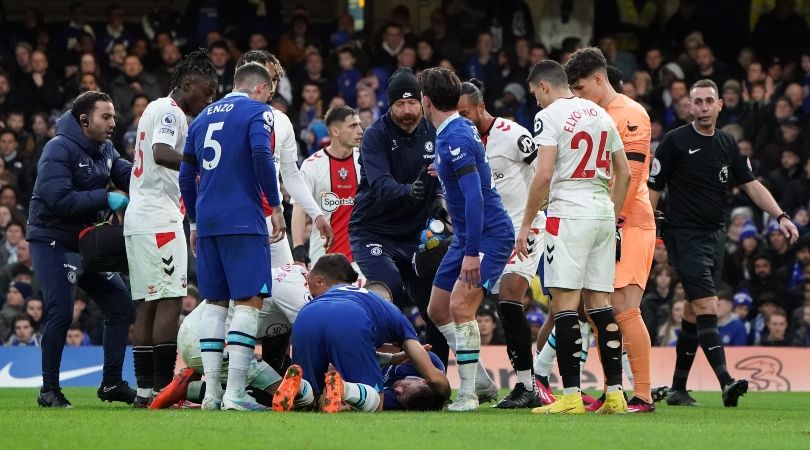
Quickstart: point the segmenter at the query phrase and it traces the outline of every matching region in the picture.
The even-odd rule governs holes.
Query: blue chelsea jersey
[[[435,165],[439,175],[456,236],[462,239],[477,238],[486,230],[503,226],[512,227],[510,219],[494,186],[491,171],[482,141],[474,124],[456,113],[442,123],[437,130]],[[473,182],[465,181],[469,177]]]
[[[184,164],[193,161],[199,174],[196,202],[192,209],[186,204],[191,216],[196,213],[197,232],[199,237],[235,234],[252,234],[267,235],[268,231],[262,206],[262,191],[266,193],[271,205],[278,205],[277,179],[272,161],[273,113],[268,105],[252,99],[241,93],[232,93],[204,109],[190,125],[184,153]],[[181,182],[184,175],[181,171]]]

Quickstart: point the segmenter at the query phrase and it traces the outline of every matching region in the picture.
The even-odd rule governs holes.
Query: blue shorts
[[[259,235],[222,235],[197,238],[197,254],[196,259],[197,273],[200,295],[205,299],[215,301],[232,300],[243,300],[255,296],[268,297],[271,293],[272,276],[270,267],[270,250],[267,236]]]
[[[312,385],[315,396],[324,390],[324,375],[331,363],[346,381],[366,384],[381,392],[383,388],[383,380],[375,345],[372,324],[365,311],[360,307],[349,302],[320,301],[316,300],[304,306],[300,311],[293,326],[291,343],[292,347],[292,362],[301,366],[303,370],[303,377]]]
[[[496,283],[501,276],[514,248],[514,237],[510,226],[509,233],[500,233],[494,236],[482,235],[479,251],[482,255],[480,269],[481,287],[488,292]],[[463,244],[459,238],[454,235],[452,242],[440,265],[435,277],[433,285],[441,289],[451,292],[455,283],[459,279],[464,253]]]

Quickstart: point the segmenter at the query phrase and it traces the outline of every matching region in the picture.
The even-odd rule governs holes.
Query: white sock
[[[634,385],[634,378],[631,367],[629,361],[628,355],[626,351],[623,351],[622,356],[622,365],[624,373],[630,385]]]
[[[187,388],[186,399],[190,401],[197,402],[201,401],[200,394],[204,385],[206,385],[206,392],[208,383],[201,381],[194,381],[189,383]]]
[[[264,361],[260,360],[254,369],[254,373],[251,383],[251,387],[261,390],[267,389],[268,387],[281,381],[282,377],[268,364]]]
[[[580,331],[582,338],[581,348],[580,367],[581,372],[583,372],[589,349],[591,340],[591,336],[593,335],[591,327],[589,322],[580,321]]]
[[[220,400],[223,394],[220,379],[225,341],[225,325],[228,309],[211,304],[206,303],[202,312],[198,332],[200,339],[201,355],[205,377],[208,382],[205,397]]]
[[[343,401],[356,410],[367,412],[373,412],[377,410],[380,402],[380,396],[374,388],[368,385],[360,383],[355,383],[344,381],[344,390]]]
[[[607,393],[609,393],[622,390],[622,386],[620,385],[609,385],[611,386],[607,386]]]
[[[534,390],[534,383],[532,377],[532,370],[522,370],[520,371],[516,371],[517,382],[522,383],[527,390],[532,391]]]
[[[565,395],[576,394],[581,392],[581,389],[578,387],[568,387],[563,389],[563,394]]]
[[[258,325],[258,309],[245,305],[237,305],[234,309],[234,313],[228,333],[228,352],[229,356],[228,375],[226,386],[226,393],[230,398],[244,396],[247,371],[254,356],[255,341]]]
[[[153,396],[153,392],[152,388],[137,388],[137,393],[135,394],[139,397],[144,398],[150,398]]]
[[[488,388],[495,383],[494,382],[487,372],[483,362],[479,359],[476,369],[476,390],[483,390]],[[442,326],[436,326],[445,337],[451,350],[456,354],[456,339],[455,324],[452,322]]]
[[[459,394],[475,395],[477,365],[479,364],[480,345],[480,332],[476,320],[455,324],[456,348],[456,356],[460,380]]]
[[[443,334],[446,339],[451,350],[455,353],[456,349],[455,326],[454,322],[450,322],[450,323],[443,325],[437,327],[439,331]]]
[[[535,374],[539,376],[548,377],[553,369],[554,362],[556,358],[556,334],[554,329],[553,329],[541,351],[536,354],[533,365]]]
[[[308,381],[302,378],[298,393],[294,400],[294,408],[298,409],[306,407],[314,403],[315,400],[312,388]]]

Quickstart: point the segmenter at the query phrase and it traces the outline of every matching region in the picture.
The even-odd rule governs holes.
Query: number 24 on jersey
[[[602,131],[599,136],[599,141],[595,161],[591,158],[594,146],[594,140],[590,133],[584,131],[580,131],[572,137],[571,144],[571,149],[575,151],[584,151],[582,158],[571,176],[571,179],[587,179],[594,178],[598,169],[603,168],[607,177],[610,177],[611,162],[610,153],[606,148],[606,143],[608,135],[608,131]]]

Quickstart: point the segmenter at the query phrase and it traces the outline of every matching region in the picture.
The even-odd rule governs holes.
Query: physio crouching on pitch
[[[71,407],[70,403],[60,391],[59,372],[68,329],[72,320],[75,286],[79,286],[99,304],[105,316],[103,345],[104,349],[103,380],[97,395],[102,400],[132,403],[136,394],[121,377],[129,328],[134,318],[134,308],[129,291],[117,273],[83,272],[81,258],[78,252],[78,237],[81,229],[106,219],[101,213],[110,210],[117,211],[126,207],[129,199],[123,194],[106,191],[110,180],[121,190],[128,191],[132,165],[120,156],[109,139],[115,127],[115,112],[111,98],[106,93],[90,91],[77,96],[72,109],[59,118],[56,137],[47,143],[38,164],[38,175],[31,198],[27,232],[34,269],[38,276],[45,302],[46,314],[41,348],[42,356],[43,385],[38,398],[39,405],[46,407]]]
[[[445,338],[428,317],[427,308],[433,279],[419,277],[413,269],[412,259],[420,244],[420,234],[424,229],[428,220],[440,207],[441,200],[437,194],[438,181],[427,172],[435,157],[434,143],[437,131],[423,117],[421,89],[410,69],[401,68],[391,76],[387,90],[390,110],[366,129],[360,146],[360,179],[349,225],[351,252],[366,279],[384,282],[392,290],[395,304],[401,307],[407,294],[416,305],[426,323],[427,343],[432,344],[432,349],[446,365],[449,351]]]

